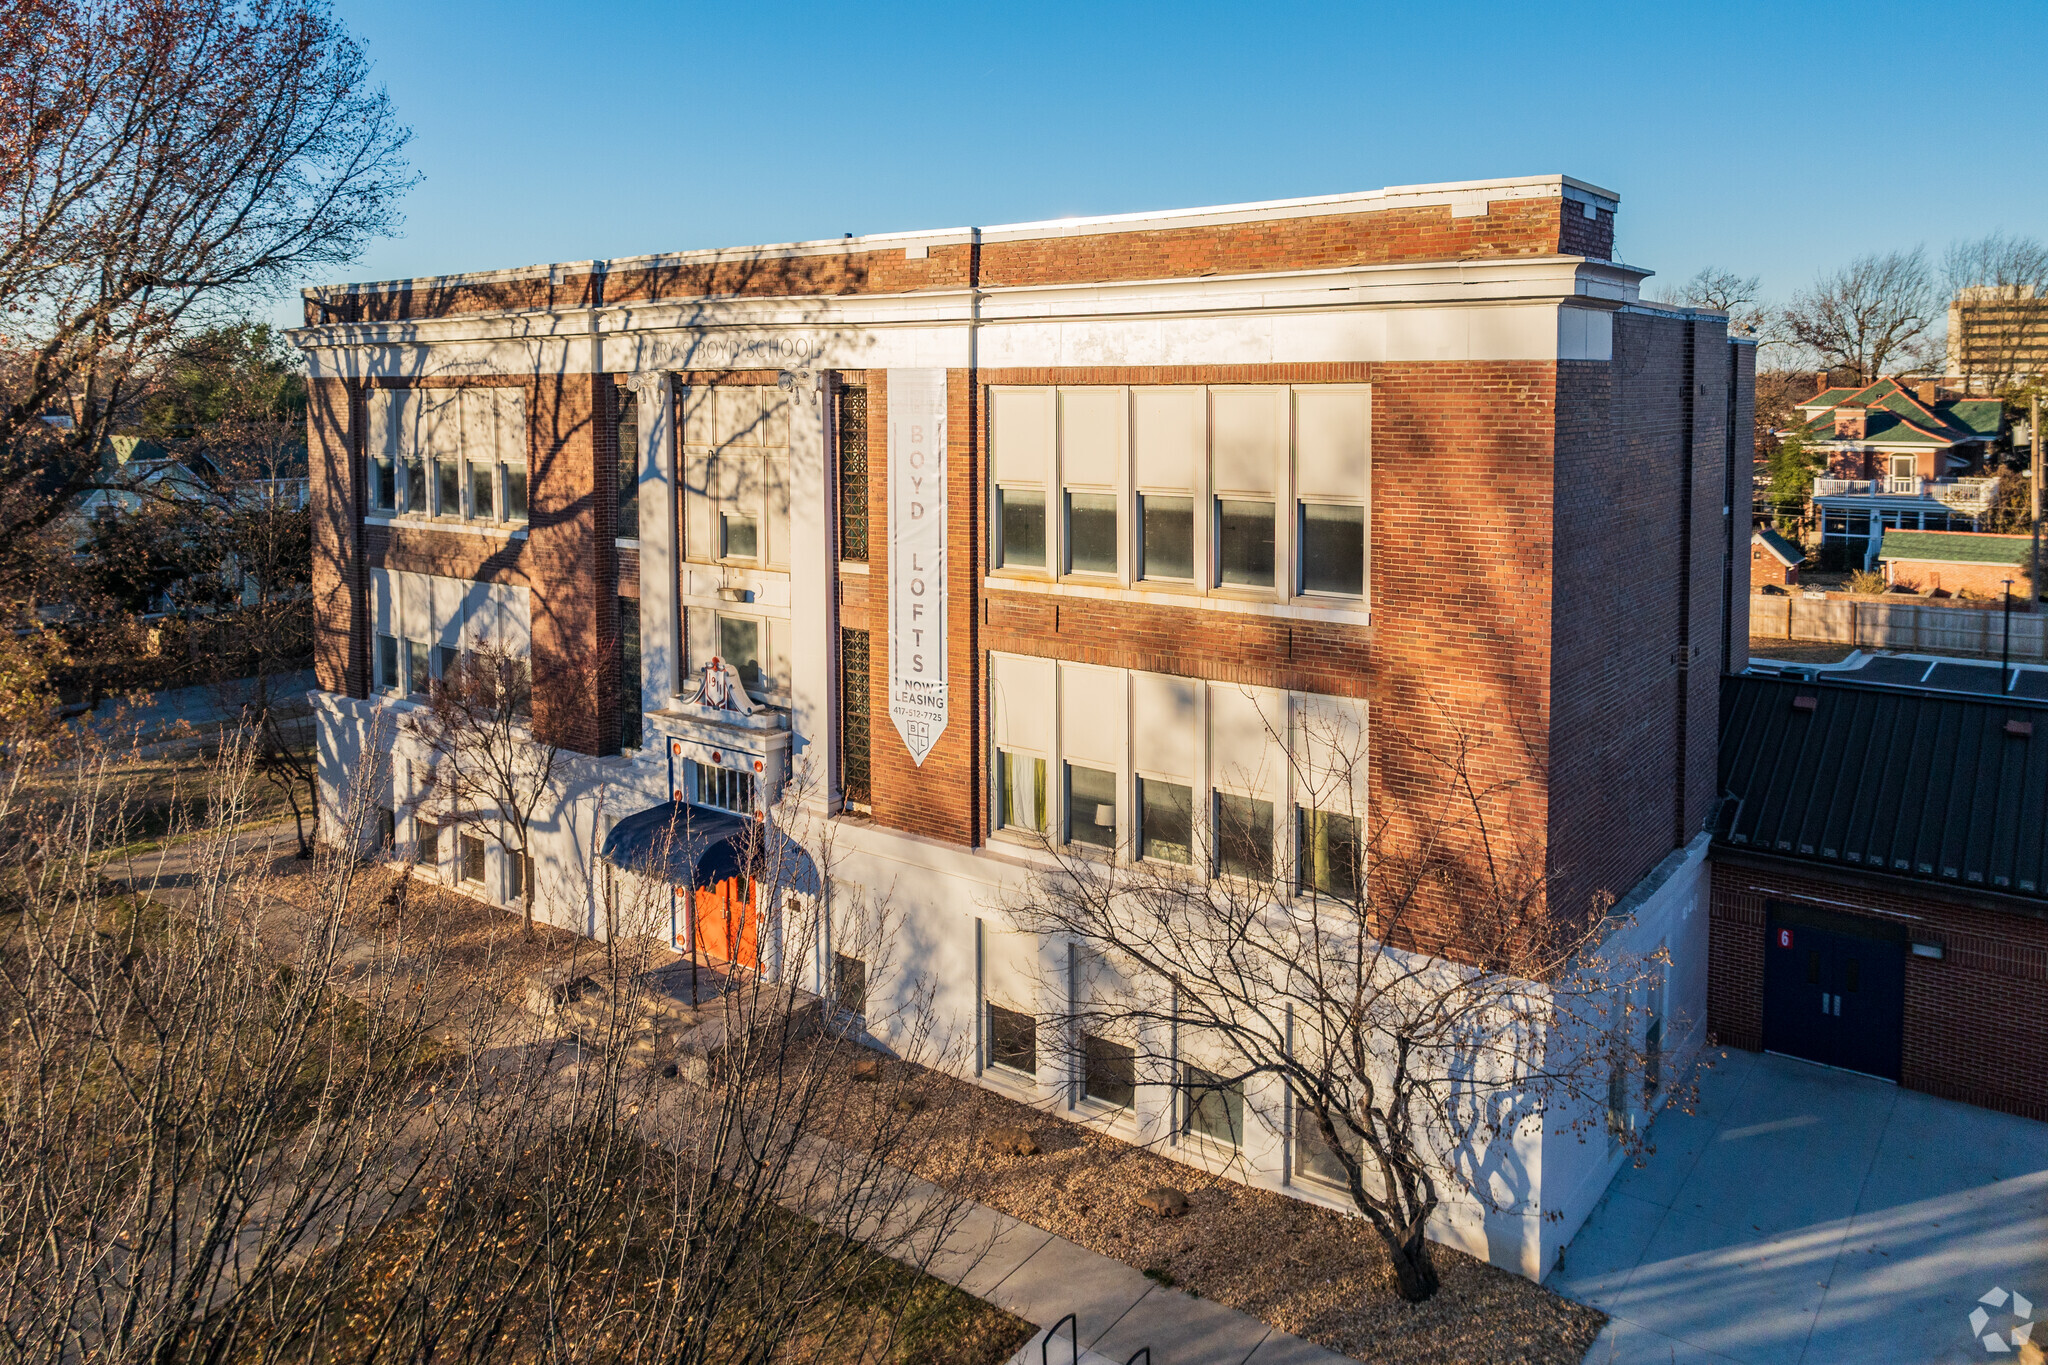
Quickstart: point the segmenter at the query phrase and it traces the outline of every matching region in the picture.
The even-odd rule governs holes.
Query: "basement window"
[[[991,1002],[987,1005],[988,1019],[989,1061],[990,1065],[1032,1076],[1036,1075],[1036,1019],[1031,1015],[1003,1008]]]

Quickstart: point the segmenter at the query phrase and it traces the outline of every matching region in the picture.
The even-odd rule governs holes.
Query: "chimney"
[[[1868,413],[1866,408],[1841,406],[1834,409],[1834,427],[1836,437],[1858,440],[1866,438]]]
[[[1915,387],[1916,395],[1924,405],[1931,407],[1940,400],[1940,386],[1937,381],[1929,380],[1918,383]]]
[[[1828,371],[1820,371],[1817,376],[1817,382],[1816,395],[1827,391],[1831,386]]]

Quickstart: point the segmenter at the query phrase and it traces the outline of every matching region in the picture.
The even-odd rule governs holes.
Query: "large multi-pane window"
[[[1165,590],[1268,600],[1364,600],[1369,567],[1370,393],[1363,385],[1100,386],[996,387],[990,390],[989,568],[1006,574],[1120,587],[1157,584]]]
[[[511,524],[527,520],[527,433],[525,391],[517,386],[476,385],[459,388],[374,388],[366,396],[372,508],[386,514]]]
[[[989,819],[998,834],[1046,835],[1071,847],[1189,867],[1198,875],[1249,879],[1282,896],[1319,894],[1356,903],[1362,893],[1360,834],[1366,793],[1366,711],[1364,701],[997,652],[990,655]]]
[[[701,385],[683,388],[678,395],[682,441],[683,543],[685,556],[691,560],[780,569],[788,567],[790,540],[790,396],[773,385]]]

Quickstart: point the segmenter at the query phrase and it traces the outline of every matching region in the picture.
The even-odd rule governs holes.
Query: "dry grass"
[[[1385,1253],[1368,1223],[1274,1193],[1242,1186],[951,1077],[890,1062],[879,1085],[860,1084],[845,1074],[830,1089],[840,1104],[820,1130],[843,1141],[859,1142],[865,1115],[906,1095],[922,1107],[903,1150],[918,1175],[1196,1294],[1257,1317],[1269,1325],[1364,1360],[1530,1362],[1579,1365],[1606,1316],[1449,1247],[1432,1247],[1442,1287],[1431,1301],[1415,1306],[1399,1299]],[[1030,1157],[998,1155],[984,1148],[980,1134],[999,1124],[1030,1128],[1041,1151]],[[1156,1185],[1172,1185],[1189,1195],[1190,1213],[1165,1221],[1138,1207],[1137,1196]]]

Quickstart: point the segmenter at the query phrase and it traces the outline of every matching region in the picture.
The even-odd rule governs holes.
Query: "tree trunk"
[[[1398,1293],[1405,1302],[1418,1303],[1431,1299],[1439,1288],[1439,1278],[1432,1262],[1426,1237],[1418,1230],[1397,1243],[1389,1242],[1388,1251],[1396,1276]]]
[[[522,899],[524,915],[524,937],[527,942],[532,942],[536,936],[534,913],[534,889],[531,883],[531,874],[527,873],[525,879],[529,884],[523,887]]]

